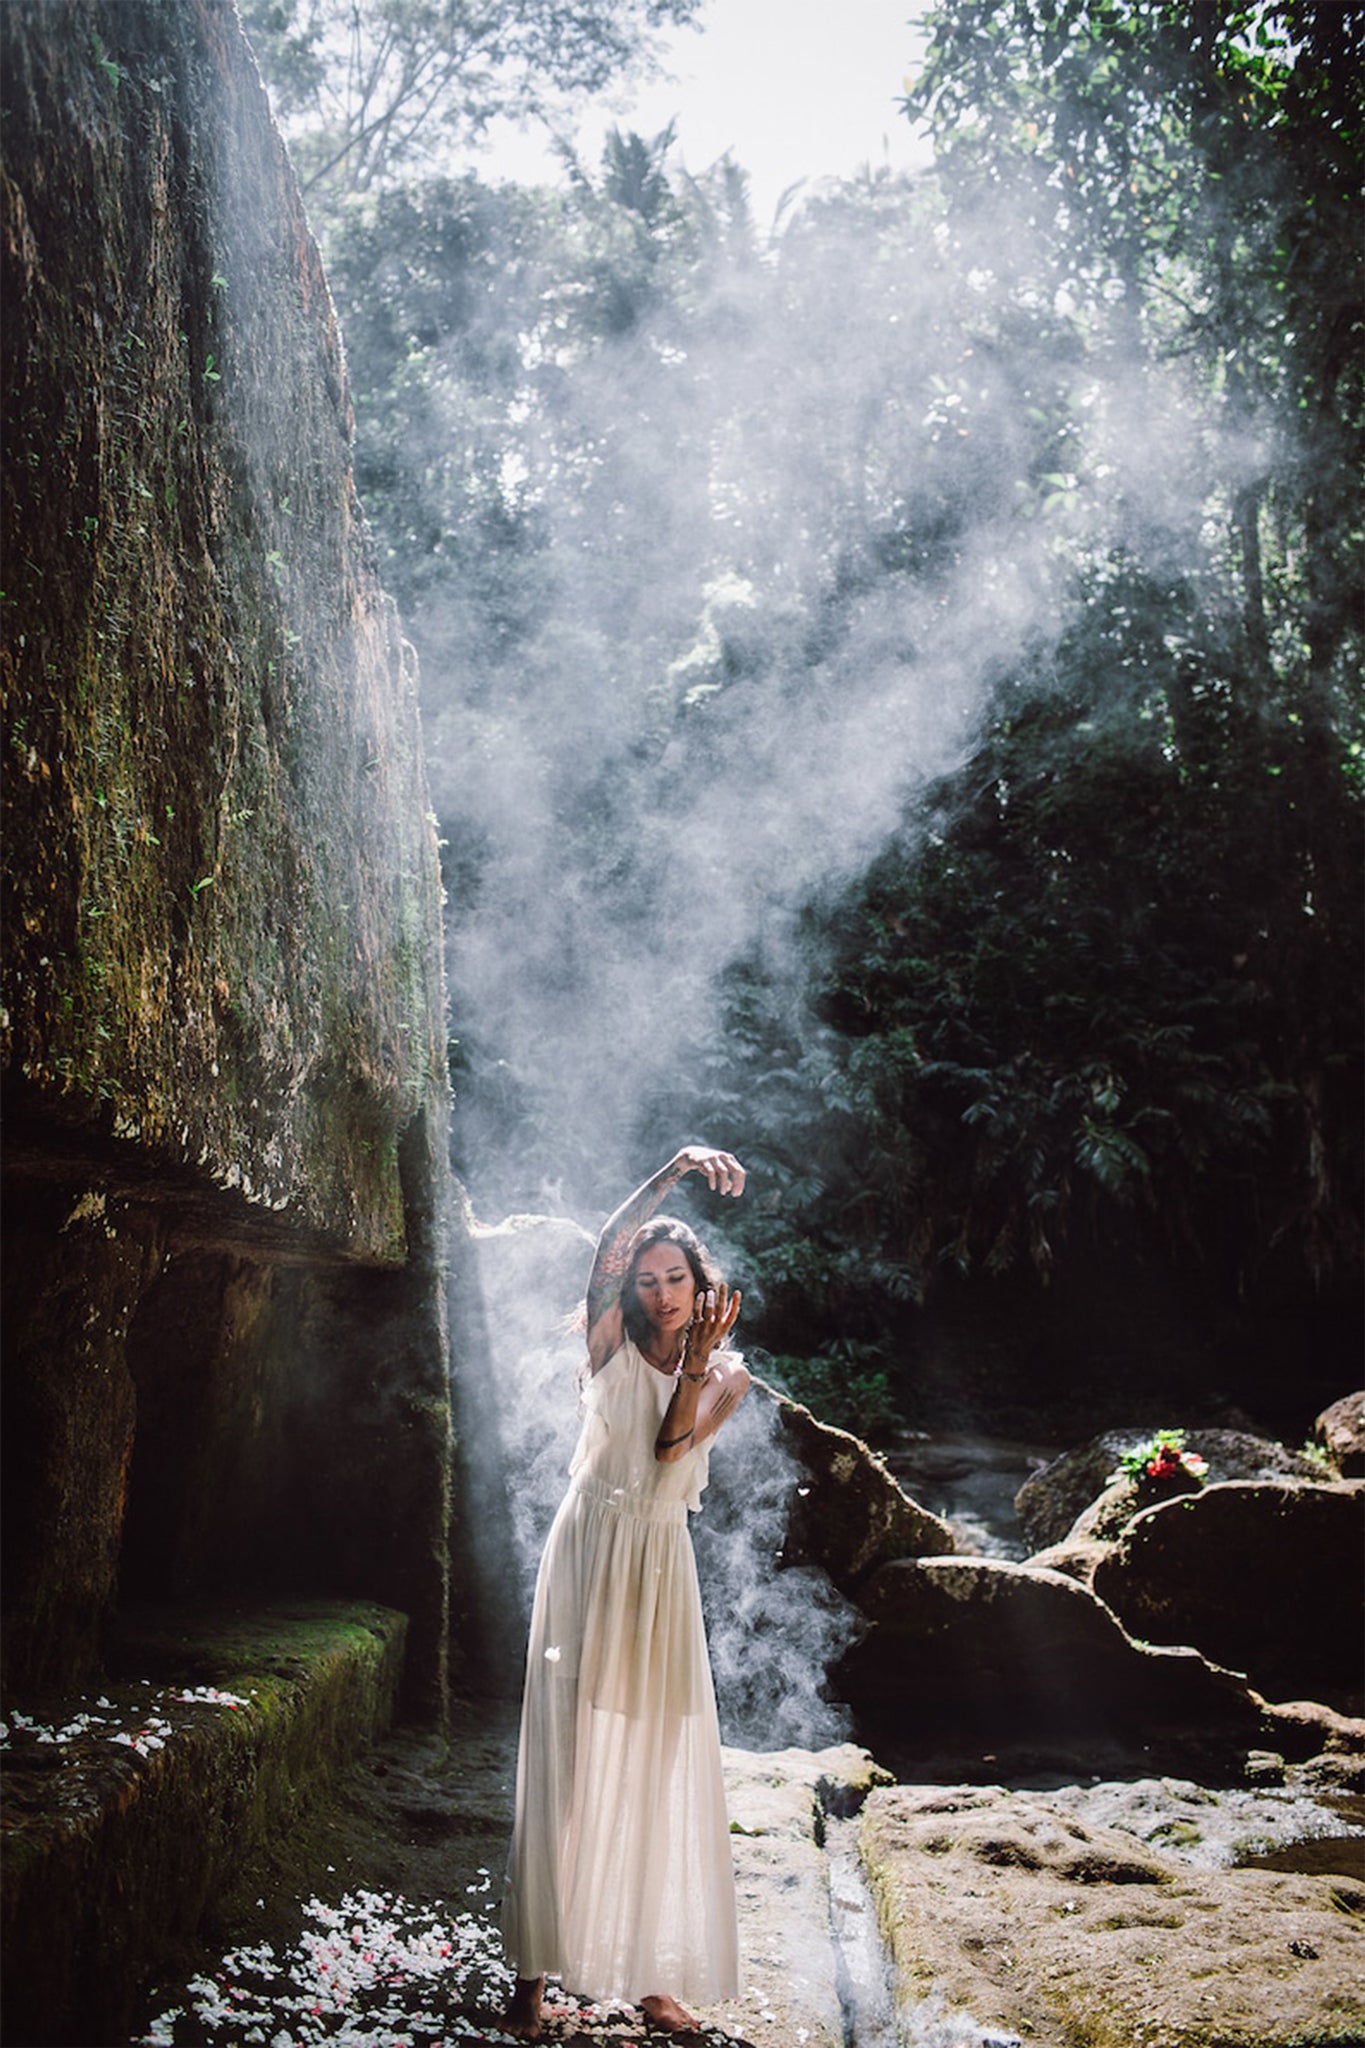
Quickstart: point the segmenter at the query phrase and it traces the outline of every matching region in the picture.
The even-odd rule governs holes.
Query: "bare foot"
[[[648,1996],[641,2001],[641,2009],[652,2024],[665,2032],[683,2033],[697,2030],[699,2022],[683,2008],[671,1996]]]
[[[541,2038],[540,2012],[545,1980],[543,1976],[531,1980],[517,1979],[513,1995],[499,2022],[501,2030],[519,2040],[536,2041]]]

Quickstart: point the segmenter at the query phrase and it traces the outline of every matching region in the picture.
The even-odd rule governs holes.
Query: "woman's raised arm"
[[[732,1154],[707,1145],[684,1146],[672,1159],[632,1193],[608,1219],[600,1233],[587,1290],[588,1347],[594,1372],[619,1348],[623,1334],[620,1306],[621,1289],[629,1265],[630,1247],[637,1231],[658,1211],[668,1191],[690,1172],[705,1173],[712,1191],[739,1197],[745,1185],[745,1170]]]

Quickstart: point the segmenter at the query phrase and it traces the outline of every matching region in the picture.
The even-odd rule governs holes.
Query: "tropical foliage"
[[[843,1153],[813,1209],[835,1258],[856,1233],[889,1265],[883,1327],[906,1331],[896,1302],[906,1283],[920,1302],[948,1276],[992,1280],[1023,1264],[1042,1282],[1119,1253],[1137,1285],[1195,1284],[1209,1305],[1254,1302],[1273,1315],[1305,1296],[1351,1298],[1359,1276],[1361,1060],[1360,336],[1358,17],[1347,7],[1020,6],[942,8],[912,108],[934,122],[949,223],[981,264],[994,263],[1035,333],[1062,314],[1081,363],[1118,359],[1164,462],[1178,449],[1183,474],[1143,477],[1141,448],[1116,453],[1109,483],[1101,436],[1077,474],[1059,474],[1074,608],[1065,627],[1005,668],[966,760],[911,805],[903,832],[829,920],[835,965],[825,984],[826,1041],[800,1156],[839,1102]],[[1018,209],[1028,232],[1001,236],[1000,209]],[[1176,442],[1159,420],[1164,406],[1186,423]],[[790,1292],[808,1307],[802,1253]]]
[[[454,141],[467,140],[499,115],[548,116],[570,95],[599,91],[640,58],[653,30],[693,18],[699,0],[438,0],[243,0],[242,17],[272,87],[275,111],[292,143],[304,187],[324,205],[347,193],[376,189],[436,165]]]
[[[1361,1266],[1361,309],[1361,6],[1311,0],[951,0],[928,16],[926,58],[905,110],[933,132],[935,171],[910,182],[871,176],[809,196],[763,239],[733,164],[690,179],[671,171],[671,137],[618,136],[558,192],[362,173],[317,195],[355,385],[360,481],[392,586],[422,657],[430,754],[448,850],[461,1166],[490,1204],[531,1202],[552,1178],[571,1207],[607,1201],[592,1175],[605,1112],[630,1157],[702,1128],[750,1154],[761,1195],[734,1224],[754,1275],[755,1330],[827,1413],[882,1429],[914,1410],[925,1328],[995,1298],[1008,1322],[1066,1330],[1074,1361],[1150,1341],[1135,1303],[1161,1295],[1189,1366],[1237,1390],[1236,1347],[1261,1343],[1268,1372],[1355,1322]],[[639,1024],[621,999],[659,925],[706,950],[704,978],[658,977],[655,1009]],[[607,991],[620,1027],[596,1065],[577,1021]]]

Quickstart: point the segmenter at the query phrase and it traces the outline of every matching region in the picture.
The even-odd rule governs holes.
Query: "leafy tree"
[[[1045,287],[1075,300],[1093,347],[1117,350],[1133,365],[1155,358],[1192,367],[1207,393],[1205,431],[1222,437],[1224,509],[1237,568],[1243,690],[1259,695],[1272,687],[1287,646],[1303,648],[1299,712],[1326,744],[1357,625],[1349,593],[1359,564],[1359,472],[1365,411],[1360,340],[1365,267],[1359,224],[1365,98],[1359,55],[1365,35],[1365,7],[1352,0],[1020,0],[1006,8],[954,0],[929,14],[927,61],[906,108],[930,125],[942,174],[962,216],[1018,193]],[[1299,555],[1303,573],[1285,575],[1284,557]]]
[[[1086,1265],[1181,1277],[1202,1292],[1212,1326],[1249,1300],[1268,1308],[1358,1297],[1361,1262],[1362,889],[1360,632],[1361,252],[1356,223],[1361,164],[1358,8],[1036,0],[1001,8],[959,2],[935,10],[926,70],[909,103],[933,121],[950,225],[965,260],[990,270],[1019,331],[1071,330],[1072,398],[1121,416],[1123,385],[1185,424],[1183,469],[1153,480],[1113,429],[1059,434],[1053,519],[1070,578],[1069,624],[1002,666],[988,718],[960,768],[915,801],[902,835],[831,917],[825,1040],[775,1077],[741,1009],[733,1020],[751,1059],[754,1142],[771,1142],[770,1098],[790,1121],[774,1165],[796,1150],[809,1188],[787,1243],[825,1244],[822,1291],[798,1258],[785,1291],[804,1311],[861,1299],[893,1349],[906,1330],[896,1274],[925,1302],[949,1279],[1076,1282]]]
[[[274,96],[276,109],[315,207],[324,196],[372,190],[435,165],[452,140],[476,134],[500,113],[528,119],[543,114],[569,94],[600,91],[646,49],[654,30],[693,19],[699,0],[461,0],[243,0],[243,20]]]
[[[430,762],[448,846],[463,1164],[488,1202],[525,1203],[556,1173],[572,1206],[591,1207],[604,1102],[643,1152],[701,1118],[754,1155],[765,1195],[734,1218],[756,1274],[751,1325],[794,1386],[857,1427],[884,1428],[916,1398],[899,1363],[941,1315],[1065,1321],[1073,1356],[1138,1338],[1142,1297],[1167,1289],[1191,1321],[1182,1361],[1246,1328],[1245,1304],[1298,1316],[1359,1289],[1361,999],[1360,398],[1357,81],[1343,62],[1338,8],[1021,0],[1008,7],[940,6],[913,106],[936,125],[938,171],[914,182],[869,177],[810,200],[761,246],[733,164],[688,181],[669,171],[669,137],[617,136],[557,194],[437,178],[355,192],[330,216],[330,273],[348,338],[363,494],[422,666]],[[671,1051],[664,1082],[641,1104],[629,1031],[609,1072],[574,1035],[585,1000],[626,985],[674,870],[705,886],[719,973],[705,992],[660,978],[652,1027]],[[687,761],[727,762],[744,863],[708,876],[692,852],[719,818],[688,803]],[[760,924],[725,910],[744,891],[768,901]],[[665,900],[678,929],[702,911],[685,892]]]

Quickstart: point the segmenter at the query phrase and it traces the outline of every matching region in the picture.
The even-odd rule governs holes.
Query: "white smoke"
[[[720,977],[738,961],[757,959],[800,1027],[811,966],[801,913],[855,881],[900,825],[908,796],[961,759],[994,683],[1045,654],[1066,629],[1080,534],[1097,551],[1118,531],[1189,538],[1207,457],[1179,371],[1158,375],[1080,340],[1063,307],[1032,325],[1009,313],[1055,294],[1027,224],[1000,206],[973,241],[934,226],[910,189],[892,184],[810,209],[763,258],[718,265],[690,307],[670,301],[594,351],[565,348],[550,291],[543,325],[519,333],[518,443],[504,475],[535,519],[537,616],[485,673],[458,665],[466,629],[455,602],[412,623],[452,664],[424,658],[428,751],[439,810],[468,881],[451,889],[450,976],[455,1027],[468,1055],[459,1108],[462,1157],[477,1205],[494,1213],[513,1199],[599,1216],[659,1160],[643,1156],[642,1104],[661,1096],[684,1106],[723,1031]],[[825,1665],[848,1638],[848,1612],[834,1596],[771,1569],[782,1536],[783,1456],[751,1403],[717,1451],[714,1495],[697,1537],[710,1597],[713,1660],[731,1731],[742,1739],[825,1742],[843,1731],[820,1695]],[[523,1569],[528,1575],[560,1491],[574,1432],[571,1351],[548,1330],[496,1334],[499,1415]],[[744,1510],[729,1517],[721,1474],[731,1444],[743,1446]],[[725,1129],[648,1135],[660,1153],[692,1136],[727,1143]],[[452,397],[450,435],[467,429]],[[531,1274],[526,1298],[550,1304]]]
[[[531,1178],[554,1171],[598,1201],[634,1171],[637,1106],[663,1071],[694,1056],[716,1014],[716,977],[735,960],[761,952],[768,972],[801,987],[810,965],[793,933],[802,906],[854,880],[898,825],[908,793],[958,759],[991,678],[1038,634],[1059,628],[1055,530],[1017,519],[1017,476],[1027,460],[1026,399],[998,364],[987,374],[945,310],[945,275],[921,273],[904,215],[872,213],[788,236],[778,271],[721,273],[682,338],[663,316],[547,380],[528,363],[520,472],[542,528],[543,622],[495,677],[424,672],[429,748],[444,827],[455,843],[480,847],[477,885],[451,902],[450,971],[456,1027],[477,1050],[463,1109],[465,1156],[476,1177],[494,1156],[524,1155]],[[924,574],[886,574],[877,550],[920,527],[935,559]],[[968,491],[977,516],[939,547]]]

